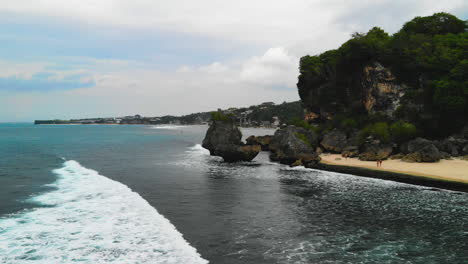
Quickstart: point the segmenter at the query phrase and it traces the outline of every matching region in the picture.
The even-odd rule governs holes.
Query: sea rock
[[[294,163],[296,160],[300,159],[299,156],[303,154],[313,154],[314,150],[317,145],[318,137],[313,131],[309,130],[300,127],[290,126],[285,127],[285,128],[277,130],[274,135],[269,147],[272,152],[270,156],[271,160],[290,165]]]
[[[300,160],[304,167],[309,168],[316,168],[321,160],[321,159],[318,153],[312,153],[310,154],[302,154],[298,155],[299,160]]]
[[[214,152],[213,156],[219,156],[223,158],[225,162],[250,161],[255,158],[261,149],[260,145],[248,145],[240,146],[229,144],[230,145],[219,146]]]
[[[252,135],[246,139],[246,144],[249,145],[260,145],[262,150],[264,151],[268,151],[269,150],[269,146],[272,140],[273,136],[269,135],[261,136],[254,136]]]
[[[333,130],[325,134],[321,142],[320,143],[323,148],[328,151],[334,153],[341,153],[343,150],[347,145],[347,138],[346,133],[337,129],[333,129]]]
[[[407,143],[407,155],[401,159],[407,162],[436,162],[441,159],[441,155],[439,151],[432,142],[426,139],[421,138],[417,138]]]
[[[211,155],[222,157],[226,162],[247,161],[251,161],[258,153],[261,149],[260,145],[243,146],[241,139],[243,134],[241,132],[234,122],[222,120],[213,120],[209,128],[208,129],[202,144],[203,147],[209,150]]]

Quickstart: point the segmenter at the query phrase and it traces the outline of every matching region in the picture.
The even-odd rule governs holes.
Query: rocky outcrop
[[[310,163],[314,160],[320,159],[314,151],[318,143],[318,137],[314,132],[300,127],[290,126],[283,128],[276,131],[273,137],[270,145],[270,149],[272,152],[270,156],[271,160],[281,162],[279,163],[290,165],[299,160],[306,163]],[[310,156],[315,155],[317,156]]]
[[[362,148],[362,152],[359,155],[359,159],[365,161],[371,161],[384,160],[386,159],[392,154],[393,150],[393,146],[390,144],[385,144],[381,142],[378,140],[370,138],[365,143]]]
[[[346,133],[343,132],[337,129],[333,129],[333,130],[325,134],[320,144],[325,150],[334,153],[341,153],[347,145],[347,138]]]
[[[258,154],[261,149],[260,145],[256,145],[244,146],[241,141],[242,137],[242,133],[233,121],[213,120],[209,128],[208,129],[202,144],[203,147],[209,150],[211,155],[222,157],[226,162],[251,161]]]
[[[348,146],[344,148],[342,154],[341,152],[342,157],[349,158],[353,158],[358,156],[359,154],[359,150],[357,146]]]
[[[441,151],[445,152],[455,157],[456,156],[464,155],[464,148],[468,143],[468,139],[452,137],[448,137],[448,138],[435,142],[435,146]]]
[[[262,150],[264,151],[268,151],[269,150],[269,146],[272,140],[273,136],[269,135],[261,136],[254,136],[252,135],[246,139],[246,144],[249,145],[260,145]]]
[[[436,162],[441,159],[441,155],[439,151],[432,141],[425,139],[421,138],[417,138],[410,141],[401,148],[406,155],[402,159],[403,161],[410,162]]]

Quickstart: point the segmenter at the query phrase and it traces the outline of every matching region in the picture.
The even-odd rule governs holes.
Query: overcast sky
[[[365,32],[374,26],[379,26],[391,34],[397,31],[403,23],[417,16],[425,16],[440,11],[449,12],[463,19],[468,19],[468,1],[464,0],[391,0],[361,0],[357,1],[319,0],[241,0],[231,1],[209,0],[0,0],[0,68],[0,121],[31,121],[35,119],[94,117],[106,117],[139,114],[146,116],[177,115],[233,106],[247,106],[268,101],[280,102],[298,100],[296,85],[299,58],[305,54],[315,55],[329,49],[337,48],[355,32]]]

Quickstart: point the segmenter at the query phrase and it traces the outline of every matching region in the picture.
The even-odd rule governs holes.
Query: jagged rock
[[[419,149],[406,155],[406,156],[402,158],[402,161],[411,162],[436,162],[440,160],[441,159],[441,155],[437,148],[432,144],[428,144],[430,145],[426,145]]]
[[[241,132],[234,122],[213,120],[209,128],[208,129],[202,144],[203,147],[209,150],[211,155],[221,157],[227,162],[250,161],[256,156],[261,149],[260,145],[243,146],[241,140],[242,136]]]
[[[452,140],[448,139],[444,139],[436,143],[436,146],[439,150],[449,154],[449,155],[453,156],[457,156],[459,155],[458,146],[455,144],[454,144]]]
[[[302,154],[298,155],[298,157],[304,167],[309,168],[316,168],[319,163],[321,159],[319,155],[320,154],[314,153],[310,154]]]
[[[363,150],[361,154],[359,154],[359,159],[365,161],[374,161],[387,159],[392,153],[393,151],[393,147],[389,144],[381,144],[379,140],[375,141],[368,142],[364,145]]]
[[[467,144],[463,147],[462,151],[462,155],[468,155],[468,144]]]
[[[303,161],[299,159],[297,160],[290,165],[290,167],[295,167],[304,165],[302,163],[302,162]]]
[[[264,151],[268,151],[269,150],[269,146],[273,137],[274,136],[269,135],[261,136],[254,136],[252,135],[246,139],[246,144],[249,145],[260,145],[262,150]]]
[[[333,129],[333,130],[325,134],[320,144],[326,150],[333,153],[341,153],[348,143],[346,133],[343,132],[337,129]]]
[[[316,134],[312,131],[300,127],[290,126],[285,127],[287,128],[280,129],[276,131],[270,144],[270,149],[272,152],[270,156],[271,160],[290,165],[300,158],[297,157],[302,154],[313,154],[315,148],[317,144],[318,138]]]
[[[407,154],[402,160],[408,162],[436,162],[440,160],[441,156],[439,151],[432,142],[426,139],[422,138],[417,138],[410,141],[406,144],[405,150]]]
[[[391,155],[389,158],[389,159],[394,160],[398,159],[402,159],[405,155],[401,153],[399,153],[397,154]]]
[[[445,159],[448,160],[452,159],[450,154],[446,152],[442,151],[439,151],[441,156],[441,159]]]
[[[342,153],[341,152],[342,157],[349,158],[357,157],[359,154],[359,150],[357,146],[349,146],[345,147]]]
[[[214,155],[217,156],[221,156],[226,162],[249,161],[250,161],[255,158],[260,151],[261,149],[260,145],[250,145],[238,146],[230,144],[230,145],[221,146],[214,151]]]
[[[463,138],[461,138],[449,137],[449,138],[441,140],[441,141],[435,143],[435,146],[440,150],[438,151],[442,151],[446,152],[452,156],[458,156],[462,154],[463,154],[463,149],[466,144],[468,144],[468,140]]]
[[[412,140],[407,143],[407,151],[408,153],[412,153],[417,151],[427,146],[432,145],[434,143],[429,140],[422,138],[418,137],[418,138]]]

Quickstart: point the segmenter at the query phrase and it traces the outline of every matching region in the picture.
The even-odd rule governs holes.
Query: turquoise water
[[[215,157],[210,157],[200,144],[206,130],[204,126],[181,127],[123,126],[37,126],[26,124],[1,124],[0,130],[0,263],[207,263],[336,263],[468,263],[468,194],[300,168],[294,169],[269,162],[267,153],[262,153],[251,163],[225,164]],[[249,129],[243,135],[272,133],[272,131]]]

